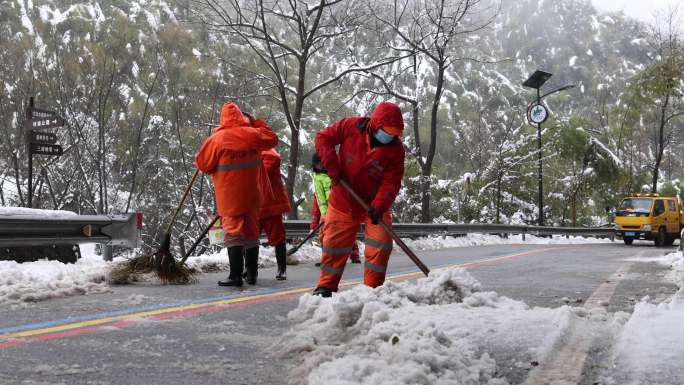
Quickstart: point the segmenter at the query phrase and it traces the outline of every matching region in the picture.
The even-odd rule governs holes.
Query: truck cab
[[[615,219],[618,236],[622,237],[625,244],[631,245],[635,239],[653,240],[656,246],[671,246],[675,239],[680,238],[680,233],[684,219],[681,202],[675,197],[662,197],[654,193],[638,193],[624,199],[617,210]]]

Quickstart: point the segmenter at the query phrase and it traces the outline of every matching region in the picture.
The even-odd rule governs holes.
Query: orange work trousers
[[[348,258],[353,248],[360,224],[365,223],[364,284],[371,287],[377,287],[384,283],[389,257],[392,251],[393,243],[391,236],[379,225],[373,225],[370,217],[366,215],[360,218],[356,218],[329,205],[323,229],[321,270],[318,286],[337,291]],[[391,226],[391,214],[387,211],[383,216],[384,222]]]
[[[266,233],[269,245],[274,246],[285,243],[286,239],[286,233],[282,216],[281,214],[276,215],[263,218],[259,219],[260,234],[262,231]]]
[[[253,212],[249,212],[238,216],[221,217],[221,223],[225,234],[224,239],[225,247],[243,246],[246,248],[251,248],[259,246],[259,237],[260,231],[258,217],[258,213],[255,209]]]

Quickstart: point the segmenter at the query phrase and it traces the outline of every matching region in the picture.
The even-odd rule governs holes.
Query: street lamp
[[[542,154],[541,124],[545,122],[549,115],[548,109],[541,103],[543,98],[552,94],[573,88],[575,85],[568,85],[546,93],[542,95],[541,88],[552,76],[552,74],[537,69],[522,85],[525,87],[537,90],[537,99],[528,105],[527,114],[528,121],[532,124],[537,126],[538,163],[538,226],[544,226],[543,199],[543,177]]]

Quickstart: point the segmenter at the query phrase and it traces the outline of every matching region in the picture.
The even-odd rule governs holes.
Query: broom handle
[[[216,222],[216,221],[220,219],[220,215],[218,215],[214,217],[204,229],[192,246],[185,254],[180,262],[180,264],[184,264],[188,258],[194,251],[204,238]]]
[[[311,230],[305,238],[294,247],[287,252],[288,256],[292,255],[300,249],[308,240],[312,238],[315,233],[323,226],[324,222],[322,220],[315,228]]]
[[[427,277],[430,271],[428,268],[418,257],[403,241],[382,218],[378,218],[378,221],[385,231],[389,233],[393,239],[395,243],[397,243],[404,252]],[[345,180],[340,180],[340,184],[344,187],[357,203],[362,206],[364,210],[369,211],[370,207],[353,189]]]
[[[196,169],[194,174],[184,193],[180,202],[177,207],[175,212],[168,225],[166,230],[166,234],[170,233],[174,223],[177,216],[181,210],[186,199],[192,187],[200,172],[199,169]]]

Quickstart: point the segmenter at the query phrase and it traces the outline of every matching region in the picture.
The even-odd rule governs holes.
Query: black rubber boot
[[[243,282],[242,275],[244,262],[243,255],[245,249],[241,246],[228,247],[228,252],[230,267],[230,273],[227,279],[223,281],[219,281],[218,284],[220,286],[234,286],[239,287],[243,286]]]
[[[256,284],[258,272],[258,263],[259,247],[254,247],[246,249],[245,256],[246,280],[248,284],[252,285]]]
[[[277,263],[277,269],[276,280],[286,280],[287,252],[286,246],[285,242],[275,247],[275,255]]]
[[[326,298],[332,297],[332,290],[327,288],[322,287],[318,287],[313,291],[312,295],[316,296],[320,296]]]

